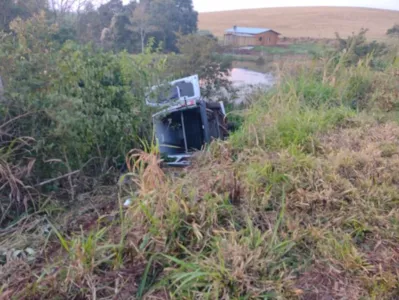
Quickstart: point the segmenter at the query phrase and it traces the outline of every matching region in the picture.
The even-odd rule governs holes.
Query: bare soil
[[[395,11],[363,8],[337,7],[292,7],[288,8],[271,8],[240,10],[208,13],[201,13],[199,16],[199,28],[202,30],[209,30],[218,37],[222,37],[225,30],[235,25],[239,26],[260,27],[272,28],[280,33],[285,37],[305,37],[321,39],[324,38],[335,38],[335,32],[339,32],[343,36],[347,36],[363,28],[371,29],[368,34],[369,38],[379,40],[386,39],[386,31],[399,21],[399,11]]]

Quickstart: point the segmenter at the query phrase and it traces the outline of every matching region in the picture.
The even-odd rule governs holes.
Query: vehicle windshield
[[[159,86],[155,88],[153,88],[148,96],[149,102],[155,104],[165,104],[179,100],[179,92],[177,87],[168,85],[164,85],[166,86]]]
[[[161,105],[166,105],[171,104],[180,100],[188,99],[192,98],[196,96],[195,89],[193,83],[189,81],[177,81],[170,84],[161,85],[153,87],[152,88],[147,96],[147,103],[154,106]]]

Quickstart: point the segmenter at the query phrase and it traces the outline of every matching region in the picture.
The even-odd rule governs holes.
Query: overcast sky
[[[294,0],[281,0],[277,1],[259,0],[193,0],[195,8],[200,12],[213,11],[228,10],[250,8],[272,7],[295,6],[346,6],[367,7],[399,10],[399,0],[300,0],[302,1]]]

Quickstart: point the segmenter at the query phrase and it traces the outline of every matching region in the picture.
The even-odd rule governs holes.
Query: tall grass
[[[227,141],[213,143],[197,155],[191,167],[176,174],[161,169],[158,148],[150,145],[146,151],[134,151],[128,160],[133,184],[127,195],[120,194],[112,199],[120,203],[124,196],[131,198],[131,205],[114,213],[111,221],[104,224],[106,217],[100,214],[95,224],[90,229],[65,233],[54,229],[59,251],[49,256],[47,270],[35,271],[20,285],[6,277],[2,289],[18,298],[27,297],[107,298],[170,299],[342,299],[396,299],[399,279],[397,273],[399,229],[397,208],[399,159],[396,149],[399,142],[399,125],[390,117],[381,118],[395,112],[398,81],[396,63],[382,71],[373,69],[366,61],[349,67],[345,62],[345,52],[338,56],[306,68],[291,70],[271,93],[262,96],[249,108],[242,127]],[[12,262],[7,262],[7,268],[12,269]]]
[[[372,68],[371,61],[372,56],[367,57],[356,65],[347,66],[347,61],[350,55],[348,51],[324,60],[322,64],[315,62],[306,66],[300,66],[280,75],[282,79],[278,85],[272,91],[258,99],[249,111],[243,129],[232,136],[232,141],[237,148],[243,148],[256,146],[269,149],[279,149],[293,146],[306,148],[307,144],[312,143],[311,138],[316,132],[324,132],[337,126],[342,125],[345,120],[355,116],[358,112],[367,110],[380,111],[395,111],[397,106],[397,100],[395,96],[398,90],[396,83],[398,79],[393,76],[398,66],[397,60],[393,59],[393,63],[383,73]]]
[[[319,56],[323,54],[323,52],[331,51],[333,49],[328,48],[328,45],[324,45],[320,43],[316,43],[315,42],[311,43],[303,43],[291,44],[284,47],[274,47],[270,46],[266,47],[262,46],[258,46],[253,50],[263,52],[269,54],[305,54],[303,55],[310,54],[315,54],[319,55]]]
[[[17,219],[21,214],[28,213],[32,205],[34,206],[33,194],[37,194],[28,180],[35,164],[35,159],[31,157],[32,144],[36,141],[30,137],[17,137],[13,134],[12,127],[12,123],[25,116],[22,115],[11,119],[4,119],[0,124],[0,209],[1,213],[0,220],[0,225],[6,224]]]

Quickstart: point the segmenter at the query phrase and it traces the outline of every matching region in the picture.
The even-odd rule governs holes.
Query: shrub
[[[98,176],[115,166],[124,162],[124,156],[130,149],[141,146],[141,141],[151,137],[151,114],[145,103],[145,91],[147,87],[161,80],[166,66],[164,58],[154,59],[154,55],[148,52],[135,56],[124,53],[117,54],[107,53],[89,46],[80,46],[70,42],[61,45],[53,41],[52,36],[56,28],[48,27],[43,13],[26,21],[16,20],[10,26],[16,36],[4,35],[0,48],[0,72],[5,80],[4,98],[0,104],[0,120],[14,119],[10,132],[11,140],[27,136],[36,142],[33,147],[22,147],[36,163],[30,170],[37,183],[75,171],[91,176]],[[7,163],[12,169],[20,164],[21,156],[8,156]],[[42,187],[42,191],[48,191],[58,187],[51,185]],[[74,184],[70,180],[68,189],[74,189]],[[6,195],[7,190],[3,190],[1,195]],[[16,178],[25,182],[21,176]],[[23,175],[28,172],[18,172]],[[74,192],[70,191],[72,198]]]
[[[345,63],[348,65],[352,65],[356,64],[361,60],[366,58],[371,55],[372,59],[369,64],[373,65],[373,61],[379,57],[387,54],[389,50],[385,43],[380,43],[376,41],[368,42],[366,37],[367,29],[361,29],[358,34],[354,34],[346,39],[341,38],[337,32],[336,37],[338,41],[339,45],[339,51],[344,51],[347,53]]]
[[[0,227],[17,219],[22,214],[27,214],[31,212],[30,208],[35,205],[35,199],[37,194],[31,184],[33,181],[31,176],[32,170],[35,165],[35,159],[30,152],[34,144],[34,140],[29,137],[12,137],[12,122],[16,120],[4,119],[0,124],[0,213]]]
[[[259,56],[256,60],[255,62],[257,66],[262,66],[266,64],[266,61],[263,56]]]
[[[389,37],[398,38],[399,38],[399,24],[395,24],[393,27],[387,30],[387,34]]]
[[[190,34],[192,35],[179,36],[177,46],[180,54],[172,58],[169,62],[169,69],[177,76],[190,76],[194,74],[198,74],[202,83],[201,95],[208,98],[216,94],[221,89],[230,89],[230,83],[227,78],[232,63],[232,59],[221,54],[223,51],[216,38],[205,35]]]

